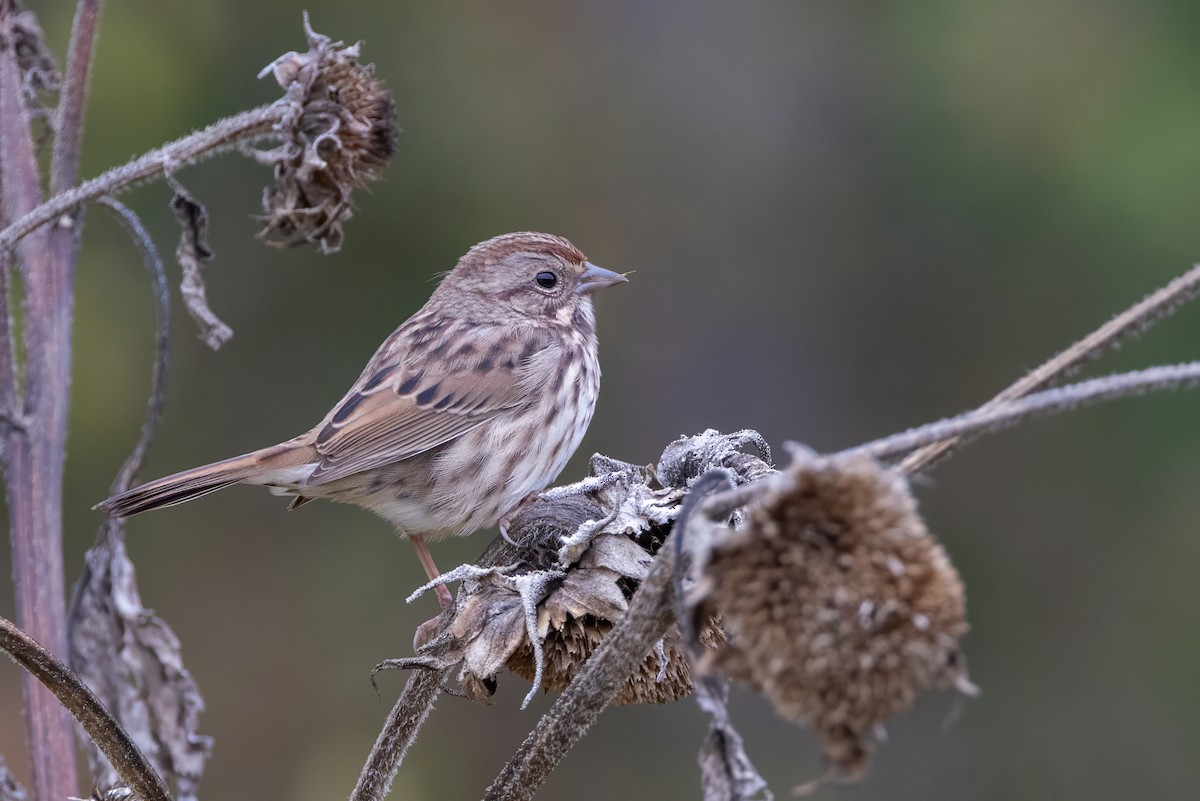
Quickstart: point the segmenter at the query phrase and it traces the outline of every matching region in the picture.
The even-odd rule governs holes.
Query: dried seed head
[[[661,704],[688,696],[693,688],[690,669],[686,656],[680,647],[678,630],[673,627],[663,639],[660,649],[646,658],[619,690],[613,701],[614,705]],[[586,617],[582,619],[568,618],[562,627],[549,631],[544,642],[545,667],[543,677],[542,690],[547,693],[559,693],[566,689],[578,670],[613,626],[613,622]],[[536,680],[536,665],[532,648],[526,643],[509,658],[506,667],[512,672],[530,681]]]
[[[768,464],[739,450],[759,438],[747,431],[725,436],[708,430],[699,436],[682,438],[664,452],[658,471],[593,457],[591,477],[572,487],[559,488],[523,507],[508,529],[517,546],[496,539],[478,563],[489,566],[464,565],[443,575],[443,580],[463,580],[444,629],[419,648],[416,659],[389,660],[388,666],[445,670],[458,665],[457,678],[466,696],[484,702],[491,697],[498,673],[505,668],[535,683],[530,693],[562,691],[627,609],[629,601],[666,539],[690,483],[713,467],[723,466],[744,482],[773,471]],[[615,704],[662,703],[689,695],[693,688],[689,657],[674,627],[619,691]],[[712,649],[724,642],[719,620],[703,619],[699,635],[701,646]]]
[[[541,689],[546,693],[560,692],[568,686],[578,671],[626,610],[633,591],[646,574],[654,553],[663,540],[664,532],[653,527],[649,536],[631,538],[623,534],[607,534],[596,537],[581,559],[537,608],[537,625],[544,661]],[[692,692],[691,669],[676,627],[672,627],[664,637],[655,653],[649,655],[621,688],[614,700],[617,705],[644,703],[659,704],[685,697]],[[533,648],[527,637],[506,661],[506,668],[529,681],[537,680],[537,664]],[[724,641],[718,622],[711,619],[700,635],[702,644],[711,647]]]
[[[286,91],[284,99],[291,111],[277,129],[284,139],[282,146],[258,156],[274,166],[275,183],[263,191],[264,224],[259,237],[280,246],[315,242],[325,254],[337,251],[342,243],[344,221],[352,215],[352,192],[377,179],[394,152],[397,133],[393,98],[374,74],[374,66],[359,64],[359,43],[348,46],[312,31],[306,14],[305,27],[310,49],[304,54],[289,52],[264,69],[260,76],[271,73]]]
[[[940,545],[928,533],[904,478],[867,458],[822,458],[801,455],[777,488],[750,511],[745,528],[718,538],[705,565],[700,612],[721,610],[729,642],[703,664],[704,669],[718,668],[764,694],[784,718],[813,727],[823,739],[826,758],[851,775],[865,769],[869,751],[868,735],[889,717],[911,706],[918,694],[930,688],[971,690],[959,650],[959,640],[967,630],[963,584]]]

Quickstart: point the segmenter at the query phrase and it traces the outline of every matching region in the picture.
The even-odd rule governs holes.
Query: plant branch
[[[169,358],[170,310],[168,281],[164,263],[156,247],[137,214],[115,199],[106,196],[98,199],[98,203],[113,211],[141,252],[146,267],[152,278],[156,307],[156,353],[152,373],[152,386],[146,415],[138,441],[115,478],[110,491],[114,494],[128,490],[144,462],[146,452],[155,434],[160,421],[165,400],[166,380]]]
[[[289,108],[281,101],[245,111],[219,121],[199,131],[148,152],[121,166],[112,169],[72,189],[66,190],[19,217],[0,233],[0,249],[10,249],[31,232],[51,222],[61,219],[72,211],[105,195],[114,195],[140,182],[166,174],[202,158],[235,148],[244,143],[272,135],[274,126],[285,118]]]
[[[1059,378],[1071,373],[1085,362],[1116,346],[1123,340],[1148,328],[1200,294],[1200,266],[1199,264],[1117,316],[1006,388],[980,409],[984,409],[1016,399],[1049,385]],[[961,438],[955,438],[930,444],[906,457],[901,466],[906,473],[915,473],[928,466],[954,448]]]
[[[60,96],[55,126],[55,137],[51,160],[50,193],[56,195],[66,190],[76,183],[78,176],[85,102],[93,50],[99,19],[99,0],[79,0],[73,22],[67,60],[67,68]]]
[[[350,801],[382,801],[387,795],[401,763],[440,694],[442,675],[438,670],[417,670],[410,675],[404,689],[389,715],[369,755],[354,789],[350,796]]]
[[[880,439],[840,452],[838,456],[864,454],[882,460],[919,448],[957,439],[966,435],[988,433],[1016,424],[1034,415],[1066,411],[1083,405],[1165,389],[1172,389],[1200,381],[1200,361],[1174,365],[1161,366],[1107,376],[1047,390],[997,405],[987,404],[975,410]],[[900,466],[901,472],[911,472],[904,462]]]
[[[1044,391],[1002,403],[990,402],[971,411],[836,452],[834,456],[865,454],[882,461],[906,453],[917,454],[946,442],[954,442],[968,436],[990,433],[1015,425],[1033,416],[1063,412],[1081,406],[1159,390],[1174,389],[1200,381],[1200,362],[1187,362],[1110,375]],[[711,518],[724,516],[760,497],[777,477],[769,476],[764,479],[715,494],[704,503],[703,513]],[[921,468],[909,468],[907,459],[897,466],[902,473],[910,474]],[[791,448],[803,448],[798,443],[790,443]]]
[[[20,666],[52,692],[105,754],[123,780],[134,792],[139,801],[172,801],[167,787],[125,731],[104,706],[70,669],[36,641],[7,619],[0,617],[0,647]]]
[[[20,410],[26,431],[9,426],[5,434],[5,475],[10,521],[17,620],[31,635],[55,653],[66,654],[65,600],[63,574],[61,497],[66,418],[66,394],[69,365],[69,286],[64,297],[49,236],[41,231],[15,251],[25,290],[24,397]],[[12,9],[6,5],[0,20],[0,35],[5,41],[0,50],[0,171],[6,221],[22,217],[39,205],[41,198],[39,175],[14,40]],[[24,677],[27,738],[33,766],[33,793],[37,799],[62,799],[77,793],[73,728],[68,715],[45,688],[28,675]]]

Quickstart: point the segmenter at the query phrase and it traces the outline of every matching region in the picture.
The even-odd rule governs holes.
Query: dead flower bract
[[[742,530],[725,529],[707,557],[699,610],[720,610],[728,639],[727,647],[706,658],[704,668],[719,667],[736,680],[762,692],[785,718],[810,726],[823,738],[825,756],[851,779],[866,769],[871,731],[893,715],[908,708],[923,690],[954,687],[972,693],[958,645],[966,630],[964,586],[940,545],[927,531],[903,476],[867,458],[823,458],[801,453],[775,488],[750,510]]]
[[[374,75],[374,66],[359,63],[360,43],[348,46],[313,31],[306,16],[304,22],[310,50],[304,53],[288,52],[264,69],[260,77],[271,73],[286,92],[282,101],[290,106],[289,113],[276,129],[284,141],[279,147],[256,154],[259,159],[274,167],[275,183],[263,191],[264,217],[260,237],[273,244],[284,246],[315,242],[324,253],[336,252],[342,244],[344,221],[352,215],[352,192],[379,178],[382,170],[394,152],[397,133],[393,96]]]

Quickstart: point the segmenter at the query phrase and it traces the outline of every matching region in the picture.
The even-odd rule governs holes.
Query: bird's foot
[[[513,539],[509,534],[509,529],[513,520],[524,507],[542,497],[542,491],[534,491],[527,494],[515,507],[499,519],[498,526],[500,535],[506,542],[514,547],[519,547],[518,542]]]
[[[450,592],[445,584],[439,584],[434,587],[441,607],[442,612],[418,626],[414,635],[413,642],[414,651],[419,649],[434,635],[453,602]]]
[[[419,651],[433,636],[441,625],[443,617],[445,613],[443,612],[419,625],[416,630],[413,639],[413,647],[414,651]]]

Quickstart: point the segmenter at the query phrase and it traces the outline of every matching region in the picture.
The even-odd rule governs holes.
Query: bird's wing
[[[552,332],[543,328],[466,323],[462,321],[413,319],[400,329],[381,347],[355,385],[317,429],[315,445],[320,461],[305,483],[312,487],[411,457],[455,439],[501,413],[527,403],[541,391],[558,368],[560,347]]]

